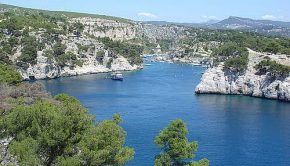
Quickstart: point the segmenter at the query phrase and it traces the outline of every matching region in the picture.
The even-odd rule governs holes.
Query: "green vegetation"
[[[130,43],[125,43],[118,41],[114,41],[108,38],[98,38],[98,40],[102,42],[106,47],[106,49],[110,49],[111,50],[117,54],[119,54],[123,56],[128,59],[128,61],[132,64],[141,64],[143,61],[140,55],[143,53],[143,47],[139,45],[129,44]]]
[[[285,78],[289,76],[290,72],[290,66],[283,65],[269,59],[267,59],[262,61],[255,66],[255,69],[258,70],[259,74],[266,74],[268,71],[270,74],[270,75],[278,79],[281,78]]]
[[[14,85],[20,83],[22,80],[22,78],[20,74],[11,67],[4,64],[1,64],[0,62],[0,84],[2,83],[6,83],[10,85]]]
[[[84,25],[79,22],[75,22],[77,23],[74,23],[70,26],[68,30],[70,30],[68,31],[72,33],[73,31],[74,34],[79,36],[83,31],[84,29]]]
[[[77,46],[79,50],[79,52],[87,52],[89,50],[90,46],[89,45],[85,45],[77,44]]]
[[[105,52],[103,51],[98,51],[96,54],[96,58],[98,62],[103,63],[103,59],[105,55]]]
[[[36,64],[37,52],[38,46],[39,48],[39,42],[35,39],[37,38],[29,36],[27,37],[22,38],[21,42],[23,46],[22,50],[21,55],[22,56],[18,57],[18,60],[26,63]]]
[[[172,46],[174,41],[170,40],[157,40],[157,42],[160,46],[162,48],[162,52],[163,50],[165,52],[170,50],[171,46]]]
[[[33,30],[46,29],[49,31],[52,31],[57,29],[58,27],[56,23],[56,21],[60,20],[64,20],[63,19],[51,17],[42,13],[31,13],[27,12],[20,15],[14,13],[9,14],[4,21],[1,22],[0,28],[7,29],[9,34],[14,34],[18,31],[22,30],[26,27],[29,27],[35,29]]]
[[[3,64],[11,65],[12,63],[12,62],[9,58],[8,54],[4,51],[1,49],[0,50],[0,64],[4,63]]]
[[[109,16],[93,14],[81,13],[72,12],[62,11],[50,11],[37,9],[33,9],[20,7],[9,5],[4,4],[0,4],[0,8],[7,9],[18,9],[18,12],[22,12],[24,11],[28,13],[34,13],[32,14],[42,13],[45,15],[55,18],[62,18],[65,14],[65,16],[73,18],[82,17],[88,17],[105,19],[112,20],[120,22],[129,23],[131,23],[131,20],[126,19],[118,17]]]
[[[290,54],[289,50],[290,44],[290,39],[288,38],[281,37],[265,36],[257,33],[249,32],[242,32],[234,30],[223,30],[197,29],[193,28],[186,31],[191,35],[188,35],[186,39],[181,40],[182,43],[190,45],[200,42],[216,41],[218,42],[225,43],[232,42],[236,44],[240,47],[246,47],[256,51],[274,53],[274,54],[279,53]]]
[[[87,111],[77,99],[64,94],[60,94],[51,99],[38,99],[32,104],[27,105],[20,97],[12,110],[2,116],[0,120],[0,134],[1,138],[14,137],[8,148],[12,154],[16,156],[21,165],[122,165],[133,158],[134,152],[132,148],[124,146],[126,132],[118,125],[122,120],[119,115],[115,115],[113,119],[95,123],[92,116],[88,115]]]
[[[194,141],[192,142],[188,142],[187,136],[188,132],[186,125],[182,120],[178,119],[171,122],[168,127],[167,127],[161,131],[154,141],[156,145],[162,149],[161,153],[155,157],[155,166],[183,166],[181,165],[188,166],[207,166],[209,165],[209,161],[207,159],[203,159],[199,161],[195,162],[196,161],[191,161],[189,160],[194,158],[194,154],[197,150],[198,146],[198,143]]]
[[[214,50],[213,49],[212,56],[223,57],[227,58],[228,57],[237,56],[241,56],[248,55],[248,53],[247,49],[243,47],[239,47],[236,43],[230,42],[223,44],[222,46]]]
[[[214,49],[212,53],[212,55],[215,59],[215,63],[224,62],[225,62],[224,65],[225,69],[235,72],[243,72],[247,69],[248,59],[248,54],[249,54],[246,48],[238,46],[237,44],[232,42],[228,42],[218,48]]]
[[[69,64],[73,67],[77,65],[78,66],[82,66],[83,64],[83,62],[82,61],[77,59],[77,55],[71,52],[67,52],[67,53],[62,54],[57,57],[56,60],[59,65],[63,67],[66,66],[70,65]]]
[[[224,64],[224,67],[229,70],[235,72],[243,72],[247,69],[247,65],[249,60],[248,61],[248,56],[246,55],[242,55],[244,56],[240,56],[227,59]]]
[[[53,51],[56,57],[57,57],[65,53],[66,47],[67,49],[66,45],[62,44],[61,42],[57,42],[53,47]]]

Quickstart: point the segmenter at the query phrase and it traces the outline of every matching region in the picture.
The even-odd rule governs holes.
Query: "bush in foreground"
[[[126,133],[118,124],[121,120],[119,116],[115,116],[114,120],[108,120],[97,123],[94,123],[92,118],[78,100],[64,94],[60,94],[53,99],[39,100],[31,105],[25,105],[21,104],[21,98],[15,108],[11,110],[9,114],[3,116],[0,121],[1,138],[13,137],[13,139],[9,146],[10,152],[16,156],[21,165],[122,165],[133,158],[134,150],[128,147],[124,147],[125,137]]]

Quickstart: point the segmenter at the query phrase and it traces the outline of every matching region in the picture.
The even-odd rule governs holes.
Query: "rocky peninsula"
[[[249,61],[246,72],[242,74],[227,72],[224,69],[224,63],[219,64],[218,66],[207,69],[203,75],[200,82],[194,91],[198,94],[220,94],[243,95],[266,98],[273,99],[277,99],[283,101],[290,101],[290,78],[289,76],[283,79],[275,79],[268,73],[262,74],[262,75],[258,73],[254,66],[260,62],[267,56],[279,63],[286,65],[290,65],[290,61],[289,56],[285,55],[269,55],[249,50]]]

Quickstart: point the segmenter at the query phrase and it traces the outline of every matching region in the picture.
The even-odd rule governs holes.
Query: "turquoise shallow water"
[[[153,140],[160,130],[166,126],[173,119],[180,118],[187,123],[189,130],[189,139],[198,141],[199,147],[196,158],[207,157],[212,165],[235,166],[253,165],[258,166],[290,166],[290,104],[276,101],[242,96],[210,95],[195,95],[193,92],[200,79],[201,75],[204,69],[188,65],[160,63],[153,63],[153,66],[146,66],[144,70],[125,73],[123,82],[113,81],[109,79],[105,79],[106,74],[102,74],[81,76],[42,81],[45,85],[48,91],[54,94],[65,92],[78,98],[90,111],[90,113],[96,115],[97,120],[101,120],[111,118],[114,113],[120,113],[125,121],[121,124],[127,132],[126,144],[134,148],[136,153],[134,159],[127,164],[129,166],[148,166],[153,165],[154,157],[159,152],[158,148],[154,145]]]

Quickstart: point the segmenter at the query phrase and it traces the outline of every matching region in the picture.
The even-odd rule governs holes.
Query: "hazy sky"
[[[290,21],[290,0],[0,0],[0,2],[8,4],[26,7],[53,10],[60,10],[82,12],[117,16],[137,20],[161,20],[179,22],[202,22],[211,19],[216,19],[220,20],[228,17],[229,16],[236,16],[260,19],[265,19]]]

